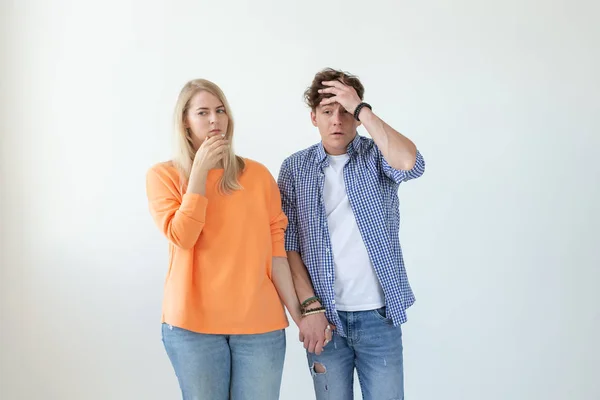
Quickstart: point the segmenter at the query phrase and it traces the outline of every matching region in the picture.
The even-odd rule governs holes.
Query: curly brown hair
[[[363,100],[364,94],[364,88],[358,77],[355,76],[343,71],[330,68],[326,68],[318,72],[315,76],[311,84],[304,93],[304,98],[307,105],[314,111],[323,99],[335,96],[330,93],[319,93],[318,90],[328,87],[320,82],[337,80],[355,89],[360,99]]]

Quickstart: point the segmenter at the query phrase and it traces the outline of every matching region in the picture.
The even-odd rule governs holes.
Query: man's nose
[[[335,110],[333,114],[332,119],[334,125],[341,125],[342,122],[341,113],[339,110]]]

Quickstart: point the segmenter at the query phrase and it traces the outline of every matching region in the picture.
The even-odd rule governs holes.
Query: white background
[[[600,399],[600,256],[597,247],[600,218],[600,162],[596,160],[600,143],[600,49],[599,3],[595,1],[313,1],[291,2],[258,0],[253,2],[199,1],[2,1],[0,8],[1,235],[0,399],[177,399],[178,385],[161,343],[159,323],[163,281],[167,266],[167,243],[150,220],[145,195],[145,172],[152,164],[170,158],[170,118],[179,89],[189,79],[203,77],[220,84],[231,102],[237,125],[235,146],[239,154],[264,162],[276,177],[284,157],[319,140],[301,96],[316,71],[328,66],[358,74],[366,88],[366,99],[383,119],[415,141],[428,162],[424,177],[401,186],[402,240],[409,276],[417,298],[404,330],[407,399],[499,400]],[[291,325],[281,399],[314,399],[304,352]]]

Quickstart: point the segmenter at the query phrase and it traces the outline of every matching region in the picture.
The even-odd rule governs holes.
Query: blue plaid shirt
[[[415,299],[408,281],[399,240],[399,230],[400,220],[398,190],[400,183],[420,176],[424,173],[425,161],[418,151],[415,166],[409,171],[396,170],[389,165],[372,139],[357,135],[347,148],[349,159],[344,168],[344,179],[349,201],[366,248],[385,295],[387,317],[397,326],[406,321],[406,309],[414,303]],[[299,253],[309,272],[316,295],[320,297],[329,321],[335,325],[340,335],[347,336],[336,311],[334,285],[334,263],[323,197],[324,177],[324,168],[330,164],[321,142],[292,155],[283,162],[278,180],[282,198],[282,207],[289,221],[285,236],[286,251],[295,251]]]

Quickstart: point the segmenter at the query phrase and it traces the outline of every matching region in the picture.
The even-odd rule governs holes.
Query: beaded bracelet
[[[301,305],[301,308],[305,309],[307,306],[316,302],[320,302],[320,300],[318,296],[313,296],[303,301]]]
[[[302,313],[302,317],[305,317],[309,315],[312,315],[320,313],[325,313],[326,311],[327,310],[323,307],[320,307],[316,308],[308,310],[304,310]]]
[[[361,102],[356,108],[353,114],[354,118],[358,121],[360,121],[359,116],[360,112],[364,106],[372,110],[372,106],[367,103],[363,102]]]
[[[304,312],[319,311],[323,311],[327,309],[323,306],[319,306],[321,307],[309,308],[305,308],[301,311]]]

